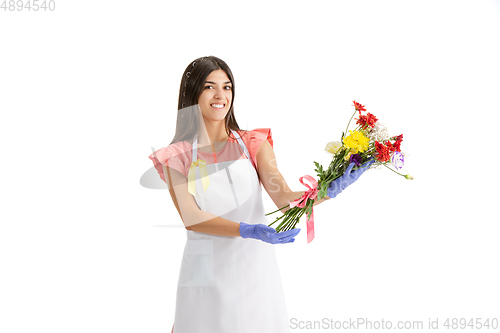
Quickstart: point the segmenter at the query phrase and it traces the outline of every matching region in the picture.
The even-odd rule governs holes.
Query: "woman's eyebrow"
[[[214,84],[216,83],[212,81],[205,81],[205,83],[209,83]],[[231,82],[230,81],[226,81],[226,82],[223,83],[225,84],[230,84]]]

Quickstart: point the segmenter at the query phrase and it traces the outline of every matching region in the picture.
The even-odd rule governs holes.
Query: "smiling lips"
[[[221,110],[225,107],[225,104],[213,103],[214,104],[210,104],[214,109]]]

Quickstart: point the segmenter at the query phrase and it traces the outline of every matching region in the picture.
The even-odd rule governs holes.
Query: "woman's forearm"
[[[200,210],[196,220],[201,221],[186,227],[187,231],[188,230],[216,235],[227,236],[241,237],[239,230],[240,224],[239,222],[234,222],[201,210]]]
[[[280,211],[284,213],[285,212],[289,209],[290,209],[289,204],[289,203],[294,201],[297,199],[301,198],[305,192],[306,191],[297,191],[295,192],[289,192],[284,195],[282,203],[278,208],[280,208],[288,204],[288,206],[281,210]],[[314,200],[313,206],[315,206],[325,201],[331,199],[327,196],[323,197],[325,198],[319,199],[317,196]]]

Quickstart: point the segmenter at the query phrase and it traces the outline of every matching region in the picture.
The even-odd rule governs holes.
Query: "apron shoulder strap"
[[[254,166],[256,169],[255,164],[246,146],[241,138],[236,131],[231,130],[231,133],[232,131],[234,137],[236,137],[237,141],[247,157],[251,162]]]

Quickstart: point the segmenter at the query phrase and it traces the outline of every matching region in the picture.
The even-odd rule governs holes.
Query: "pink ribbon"
[[[299,181],[309,189],[305,192],[302,197],[290,203],[290,208],[296,207],[303,208],[306,204],[308,199],[310,198],[314,200],[317,196],[318,190],[317,185],[317,181],[312,177],[308,175],[304,175],[306,176],[300,177]],[[307,242],[310,243],[314,238],[314,214],[313,207],[311,207],[311,212],[310,219],[308,218],[306,222],[307,228]],[[307,179],[313,187],[311,187],[307,184],[303,182],[303,178]]]

